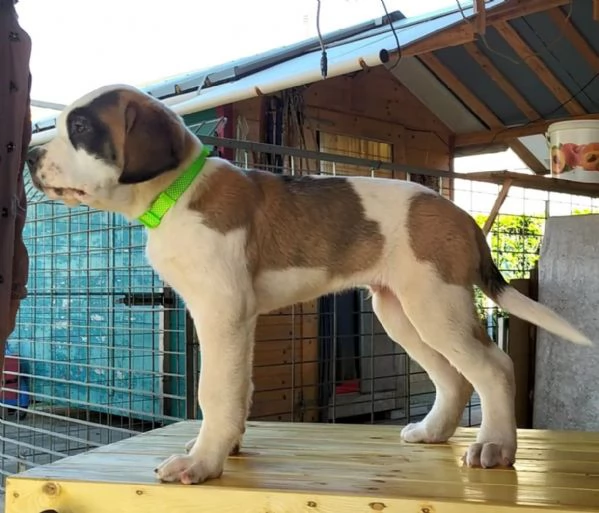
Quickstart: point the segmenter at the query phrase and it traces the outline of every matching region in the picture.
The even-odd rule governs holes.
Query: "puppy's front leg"
[[[192,312],[200,340],[201,354],[201,364],[198,396],[203,418],[202,426],[195,442],[187,455],[174,455],[161,464],[156,471],[159,478],[164,481],[179,481],[184,484],[200,483],[208,479],[219,477],[223,470],[224,463],[231,450],[240,440],[244,431],[247,412],[248,395],[251,391],[251,369],[248,363],[252,361],[253,342],[257,315],[247,313],[247,307],[240,310],[233,308],[233,314],[229,303],[228,308],[211,308],[209,312]]]

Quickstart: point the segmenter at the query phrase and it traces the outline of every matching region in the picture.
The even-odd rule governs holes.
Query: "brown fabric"
[[[29,71],[29,62],[31,50],[31,41],[29,35],[20,27],[14,7],[0,9],[0,357],[3,361],[5,340],[13,329],[17,302],[27,295],[28,263],[27,250],[21,238],[26,216],[26,200],[23,177],[24,162],[31,136],[30,97],[31,77]]]

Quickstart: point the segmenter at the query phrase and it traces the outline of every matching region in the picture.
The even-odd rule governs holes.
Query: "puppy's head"
[[[72,206],[80,203],[106,210],[123,211],[134,196],[134,188],[147,187],[162,174],[179,168],[193,150],[193,139],[180,117],[159,101],[137,89],[127,86],[111,86],[98,89],[77,100],[63,111],[57,120],[56,137],[44,146],[34,147],[29,153],[27,161],[34,185],[52,199],[62,200],[66,204]]]

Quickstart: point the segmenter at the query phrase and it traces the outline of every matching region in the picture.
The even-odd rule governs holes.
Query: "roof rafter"
[[[509,143],[510,148],[520,159],[527,166],[535,173],[541,175],[550,173],[549,171],[541,161],[528,149],[524,143],[517,139],[512,139]]]
[[[401,49],[404,56],[414,56],[448,47],[461,45],[475,40],[476,32],[473,23],[469,20],[463,20],[462,22],[447,29],[440,31],[436,34],[415,42]],[[485,12],[485,18],[486,26],[490,26],[516,18],[568,4],[571,0],[506,0],[503,4]]]
[[[473,6],[474,7],[473,11],[475,15],[475,19],[474,20],[476,32],[484,35],[486,31],[486,24],[487,26],[485,4],[484,0],[475,0]]]
[[[599,57],[597,54],[587,41],[573,25],[570,18],[559,8],[555,8],[548,11],[548,14],[551,19],[570,42],[579,54],[583,56],[586,61],[590,64],[594,72],[599,72]]]
[[[500,119],[471,91],[436,57],[432,54],[425,54],[418,57],[464,104],[468,108],[488,126],[496,131],[503,129],[504,126]],[[548,172],[543,165],[526,147],[526,146],[516,139],[511,138],[506,141],[514,153],[534,172],[540,174],[544,174]]]
[[[522,95],[497,68],[489,58],[477,47],[475,43],[467,43],[464,47],[469,54],[494,81],[529,120],[536,120],[540,119],[540,115],[529,103]]]
[[[418,57],[465,105],[468,108],[486,124],[489,128],[500,128],[504,126],[500,119],[473,93],[435,56],[431,52]]]
[[[571,116],[567,118],[560,118],[549,120],[541,120],[521,126],[496,129],[485,131],[457,134],[455,138],[455,144],[456,148],[461,148],[473,146],[481,146],[496,143],[506,142],[512,139],[532,135],[541,134],[545,132],[551,124],[560,121],[565,121],[581,119],[599,119],[599,113],[592,113],[576,116]]]

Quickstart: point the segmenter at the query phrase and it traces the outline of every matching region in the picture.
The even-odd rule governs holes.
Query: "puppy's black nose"
[[[45,152],[45,150],[39,147],[34,147],[28,151],[26,160],[30,173],[35,173],[36,170]]]

